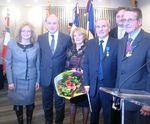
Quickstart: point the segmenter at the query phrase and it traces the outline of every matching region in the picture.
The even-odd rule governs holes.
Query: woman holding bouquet
[[[8,48],[6,58],[6,73],[8,81],[8,94],[10,102],[14,105],[14,109],[18,120],[18,124],[23,124],[23,106],[27,107],[26,108],[26,114],[27,124],[31,124],[32,116],[34,108],[35,93],[39,88],[39,78],[40,74],[39,69],[39,46],[36,41],[35,33],[31,24],[27,23],[25,23],[19,28],[18,35],[15,41],[9,41],[8,46]]]
[[[69,70],[72,69],[76,69],[82,71],[83,60],[84,56],[84,52],[86,45],[85,46],[86,37],[86,33],[85,29],[81,28],[82,27],[78,27],[74,29],[72,33],[72,38],[73,44],[72,48],[68,49],[67,54],[66,68]],[[75,119],[76,115],[77,107],[82,107],[83,119],[83,124],[87,124],[89,111],[88,101],[86,95],[82,95],[84,96],[77,96],[81,98],[71,98],[70,102],[71,104],[71,111],[70,109],[71,115],[70,120],[70,124],[75,124]]]

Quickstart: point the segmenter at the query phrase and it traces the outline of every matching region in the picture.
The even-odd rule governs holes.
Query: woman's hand
[[[15,86],[14,83],[9,83],[8,85],[8,89],[11,90],[15,90]]]
[[[36,83],[35,88],[37,91],[40,87],[39,83],[37,81]]]

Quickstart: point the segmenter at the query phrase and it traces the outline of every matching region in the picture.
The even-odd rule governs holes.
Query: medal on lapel
[[[109,57],[110,53],[110,47],[106,47],[106,56]]]
[[[132,55],[132,47],[131,43],[132,39],[130,37],[127,42],[126,53],[126,57],[131,57]]]
[[[131,57],[132,55],[132,50],[131,50],[126,53],[126,57]]]

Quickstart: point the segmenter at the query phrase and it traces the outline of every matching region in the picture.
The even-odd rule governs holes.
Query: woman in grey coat
[[[14,105],[14,109],[16,113],[18,121],[19,124],[23,124],[23,106],[26,106],[26,108],[27,124],[31,124],[32,116],[34,107],[35,93],[39,88],[39,78],[40,74],[39,69],[39,46],[37,42],[35,42],[36,40],[35,33],[31,24],[27,23],[24,23],[20,28],[17,36],[16,41],[9,41],[8,46],[8,48],[6,56],[6,71],[8,82],[8,95],[10,102]]]

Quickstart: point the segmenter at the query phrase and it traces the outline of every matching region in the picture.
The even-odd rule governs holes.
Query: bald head
[[[53,34],[58,31],[59,27],[59,21],[58,17],[54,14],[52,14],[48,16],[45,23],[46,23],[46,26],[48,30],[51,34]]]
[[[96,33],[98,37],[102,39],[108,36],[110,31],[110,24],[108,20],[106,19],[98,19],[96,22],[95,29],[96,27]]]

